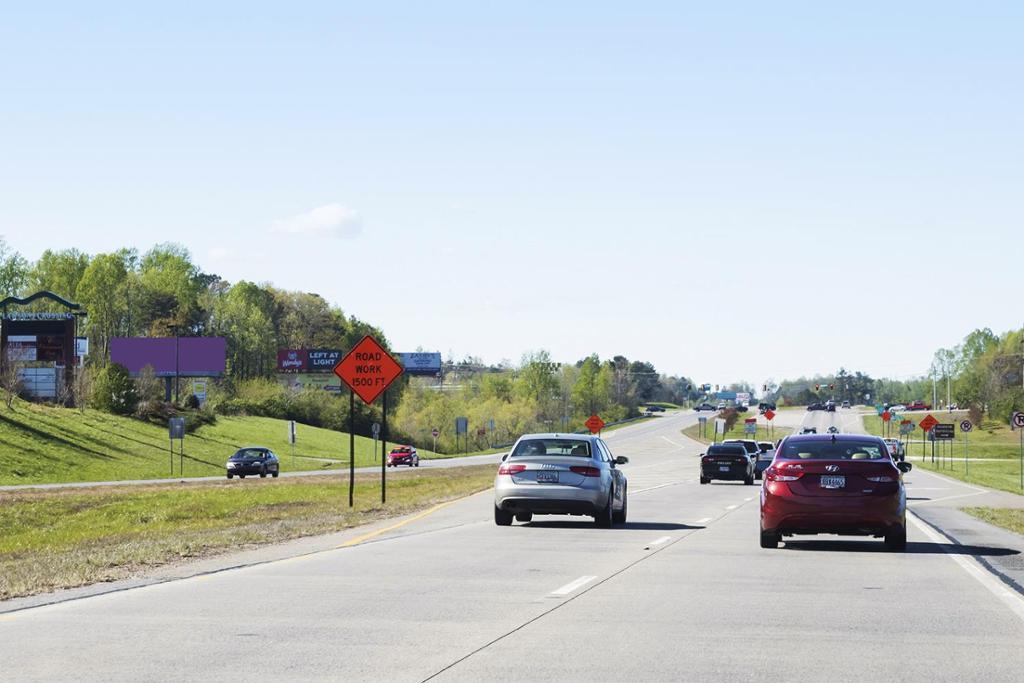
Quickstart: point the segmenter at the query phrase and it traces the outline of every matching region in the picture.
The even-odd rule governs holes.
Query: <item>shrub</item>
[[[95,379],[92,395],[92,403],[98,410],[121,415],[130,415],[135,411],[138,401],[136,386],[125,367],[115,363],[111,363],[100,371]]]

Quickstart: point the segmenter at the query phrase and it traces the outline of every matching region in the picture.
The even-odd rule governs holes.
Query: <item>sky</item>
[[[1020,327],[1024,113],[1024,3],[1016,2],[472,2],[175,3],[11,3],[0,25],[0,236],[30,260],[46,249],[76,248],[92,253],[171,241],[187,246],[204,272],[321,294],[344,311],[381,327],[395,348],[516,362],[528,351],[546,349],[557,361],[621,354],[703,383],[777,380],[847,369],[900,378],[927,372],[934,351],[983,326],[998,332]]]

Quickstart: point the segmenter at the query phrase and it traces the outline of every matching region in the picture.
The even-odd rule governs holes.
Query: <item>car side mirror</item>
[[[506,453],[502,455],[501,460],[503,462],[507,460],[510,455],[510,453]]]
[[[623,465],[628,463],[629,459],[627,457],[623,456],[617,456],[614,460],[615,463],[619,465]]]
[[[912,463],[903,461],[896,463],[897,468],[903,473],[907,473],[911,471],[913,467]]]

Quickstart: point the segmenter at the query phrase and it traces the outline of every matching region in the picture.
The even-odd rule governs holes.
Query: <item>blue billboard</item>
[[[435,376],[441,373],[441,353],[432,353],[416,352],[414,353],[399,353],[399,359],[403,366],[406,374],[413,375]]]

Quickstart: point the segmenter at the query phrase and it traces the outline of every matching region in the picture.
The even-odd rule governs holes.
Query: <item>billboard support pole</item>
[[[170,476],[173,477],[173,437],[169,438],[170,446]]]
[[[381,429],[381,500],[382,504],[386,502],[386,475],[385,464],[386,460],[387,426],[387,399],[388,393],[386,389],[383,393],[382,428]]]
[[[182,437],[179,441],[179,475],[184,478],[183,463],[183,444],[184,440]]]
[[[354,450],[355,446],[354,425],[355,412],[354,405],[354,392],[350,387],[350,417],[349,421],[350,443],[350,457],[349,480],[349,507],[354,507],[354,496],[355,454]]]

